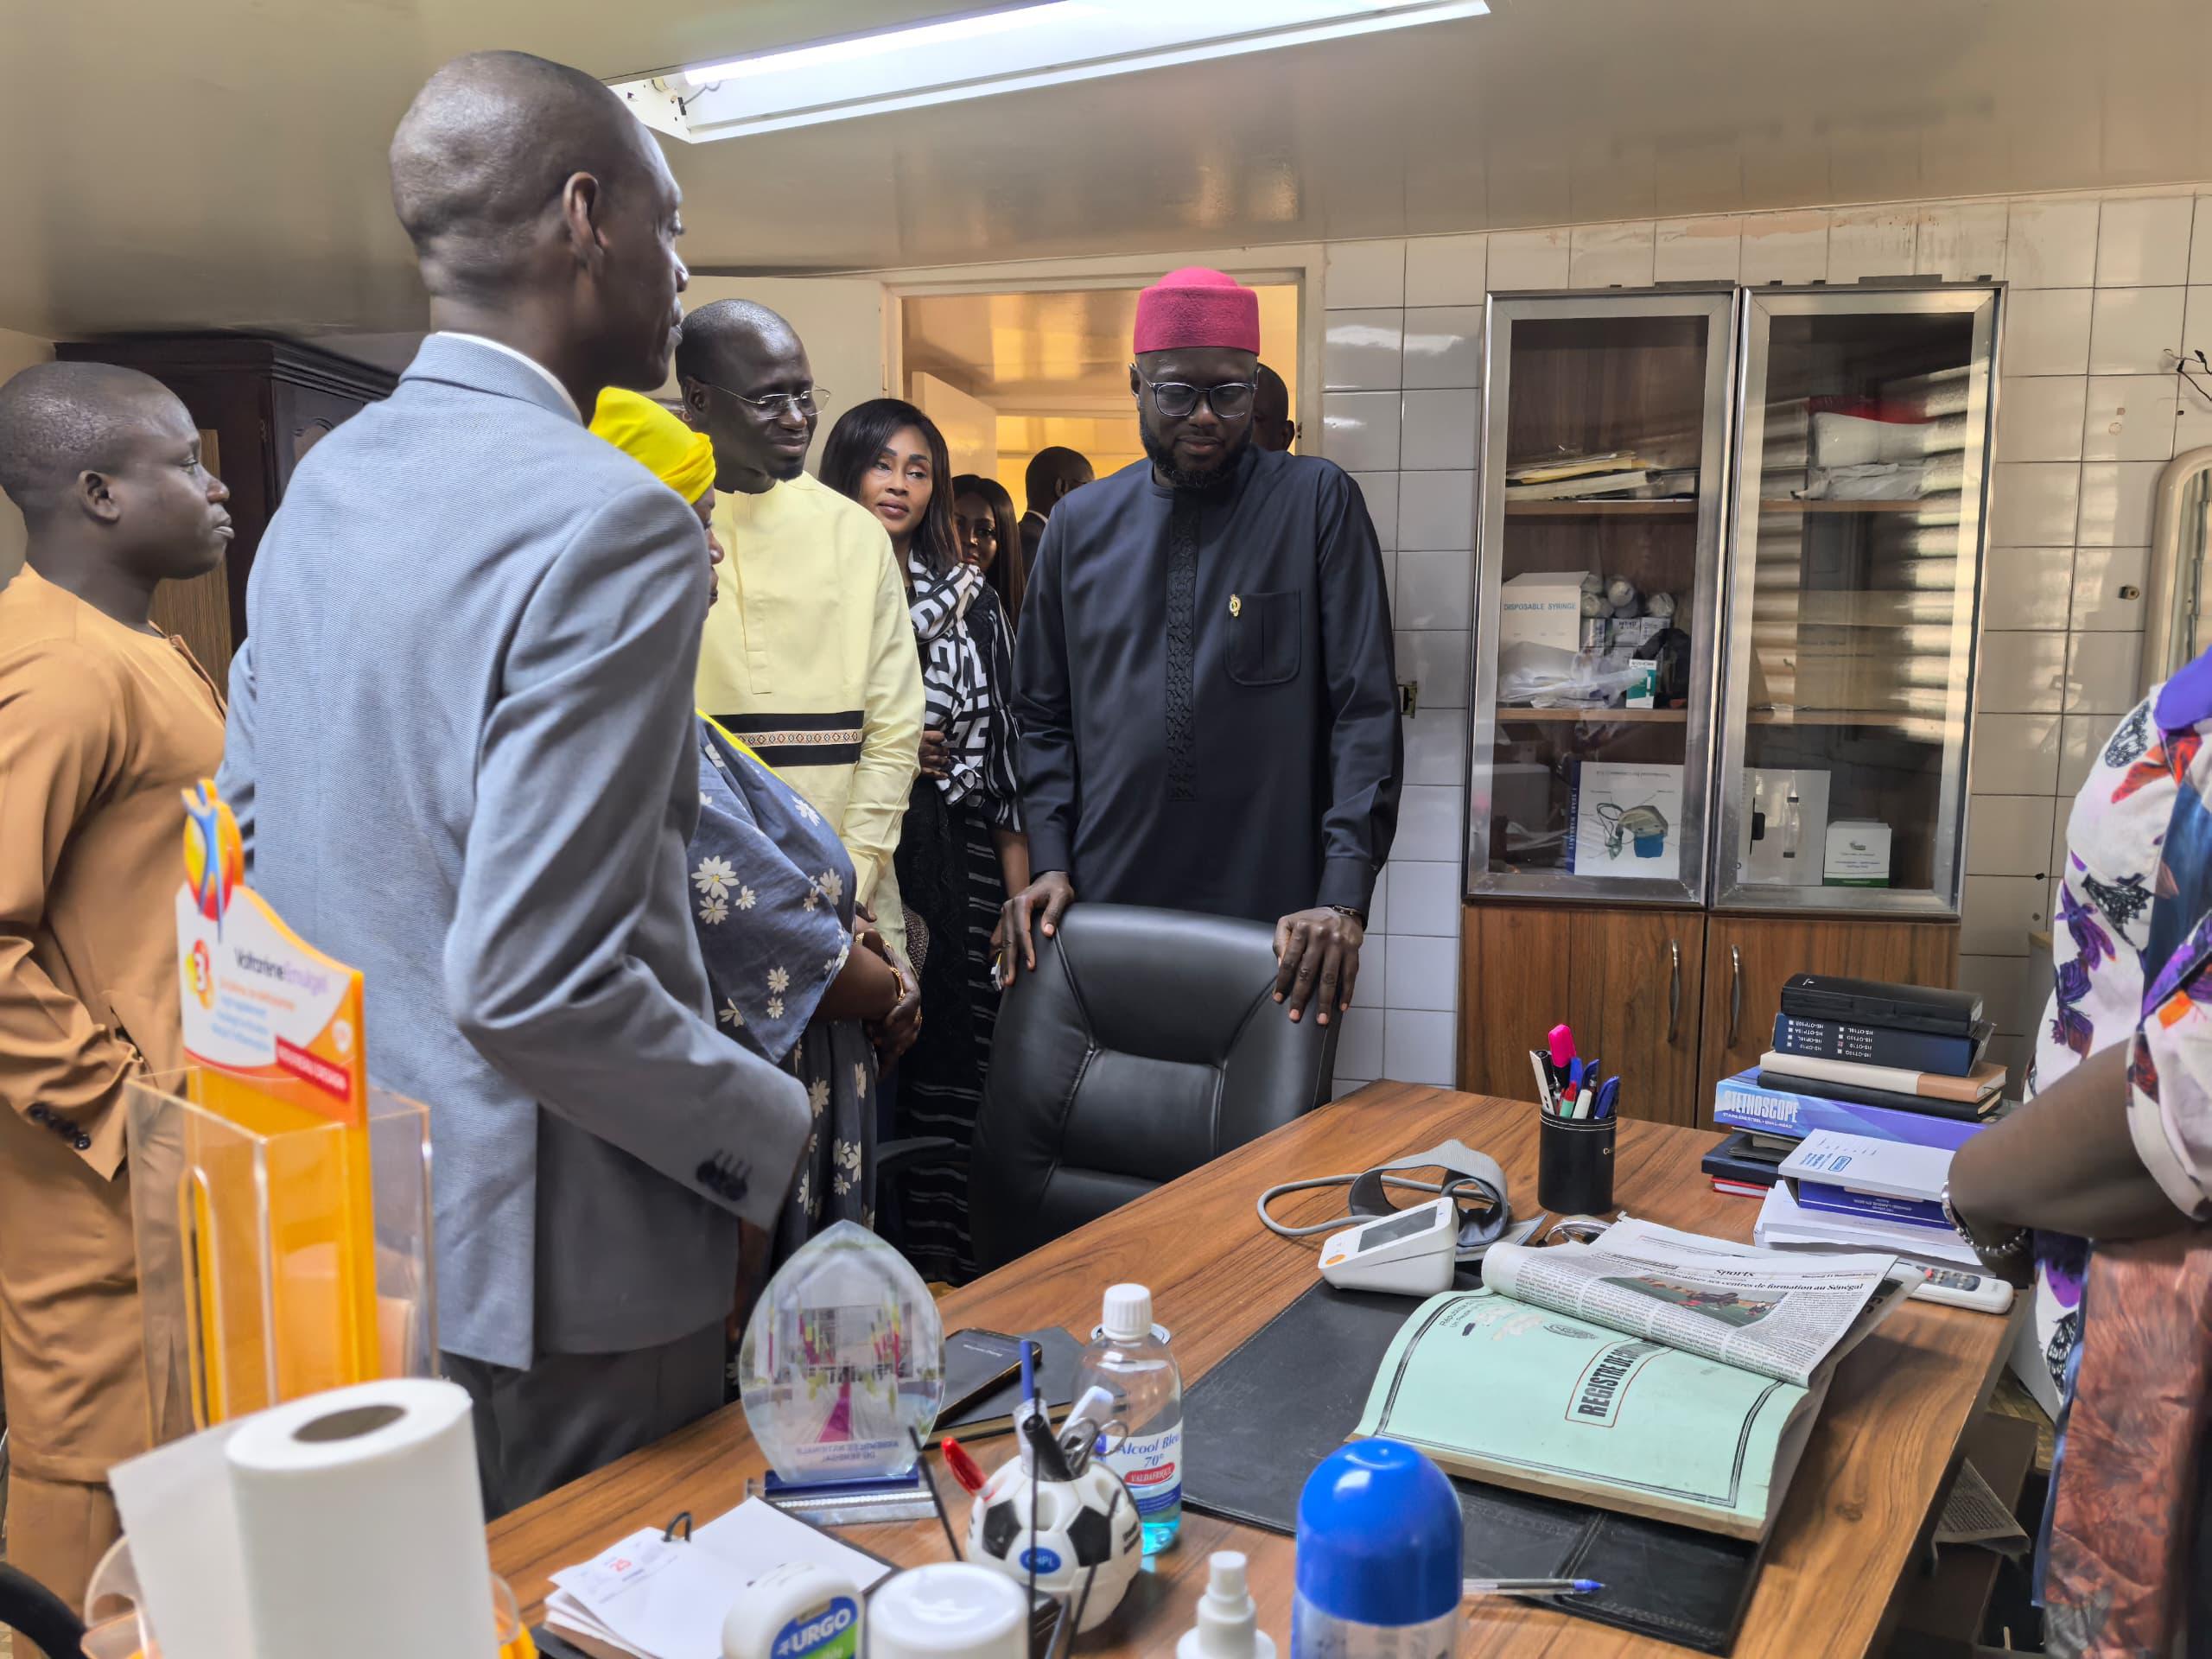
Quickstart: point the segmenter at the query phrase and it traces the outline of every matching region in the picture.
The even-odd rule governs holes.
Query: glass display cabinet
[[[1621,1112],[1681,1123],[1708,1122],[1718,1080],[1759,1065],[1788,976],[1808,971],[1942,986],[1956,979],[1974,670],[2002,291],[1992,284],[1871,283],[1846,287],[1649,289],[1492,296],[1488,315],[1458,1073],[1463,1089],[1522,1097],[1530,1045],[1560,1019],[1624,1080]]]
[[[1951,285],[1905,291],[1818,289],[1749,290],[1742,315],[1740,429],[1731,531],[1713,890],[1716,907],[1955,917],[1962,883],[1968,728],[1991,429],[1999,292],[1993,286]]]
[[[1696,904],[1704,900],[1730,418],[1734,289],[1492,296],[1488,313],[1467,879],[1469,894]]]

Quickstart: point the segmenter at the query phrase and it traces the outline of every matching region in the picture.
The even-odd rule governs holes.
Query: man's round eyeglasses
[[[828,389],[817,384],[794,392],[778,392],[755,397],[710,382],[697,382],[751,407],[764,417],[775,419],[788,412],[804,417],[816,415],[832,397]]]
[[[1249,413],[1253,406],[1256,388],[1253,381],[1230,381],[1203,388],[1185,383],[1143,381],[1160,414],[1170,419],[1179,419],[1193,414],[1202,397],[1219,418],[1234,420]]]

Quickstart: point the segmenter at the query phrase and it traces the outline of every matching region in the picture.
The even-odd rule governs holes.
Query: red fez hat
[[[1257,353],[1261,350],[1257,293],[1217,270],[1192,267],[1173,271],[1139,294],[1133,345],[1135,353],[1194,347],[1224,347]]]

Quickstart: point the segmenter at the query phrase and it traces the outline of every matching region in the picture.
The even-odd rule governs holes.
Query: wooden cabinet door
[[[1707,917],[1700,911],[1578,911],[1572,920],[1573,963],[1567,1016],[1582,1056],[1601,1059],[1605,1075],[1621,1077],[1620,1115],[1694,1126],[1702,1116],[1698,1093],[1701,1001],[1706,963]]]
[[[1705,984],[1699,1121],[1708,1124],[1718,1081],[1755,1065],[1770,1046],[1782,984],[1793,973],[1813,972],[1948,988],[1956,982],[1959,929],[1955,923],[1827,921],[1715,916],[1710,921]]]
[[[1603,1060],[1607,1074],[1622,1076],[1622,1113],[1685,1124],[1697,1122],[1698,1054],[1705,917],[1695,912],[1590,910],[1485,904],[1468,907],[1465,917],[1459,1080],[1462,1089],[1516,1099],[1534,1099],[1535,1087],[1528,1056],[1562,1020],[1573,1028],[1582,1054]]]
[[[1485,904],[1466,906],[1464,912],[1458,1079],[1461,1090],[1533,1102],[1536,1092],[1528,1053],[1570,1009],[1571,926],[1575,912],[1563,907]]]

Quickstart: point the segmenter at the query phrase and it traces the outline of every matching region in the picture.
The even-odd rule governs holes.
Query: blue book
[[[1833,1020],[1796,1016],[1778,1012],[1773,1025],[1773,1049],[1777,1053],[1964,1077],[1974,1070],[1990,1032],[1986,1024],[1977,1027],[1972,1036],[1959,1036],[1852,1024]]]
[[[1760,1084],[1757,1067],[1722,1080],[1717,1086],[1714,1121],[1719,1126],[1800,1141],[1821,1129],[1911,1144],[1955,1150],[1993,1120],[1962,1120],[1916,1111],[1906,1111],[1767,1088]]]
[[[1845,1214],[1871,1221],[1931,1228],[1948,1234],[1951,1230],[1937,1202],[1884,1196],[1800,1179],[1794,1185],[1795,1199],[1801,1209]]]

